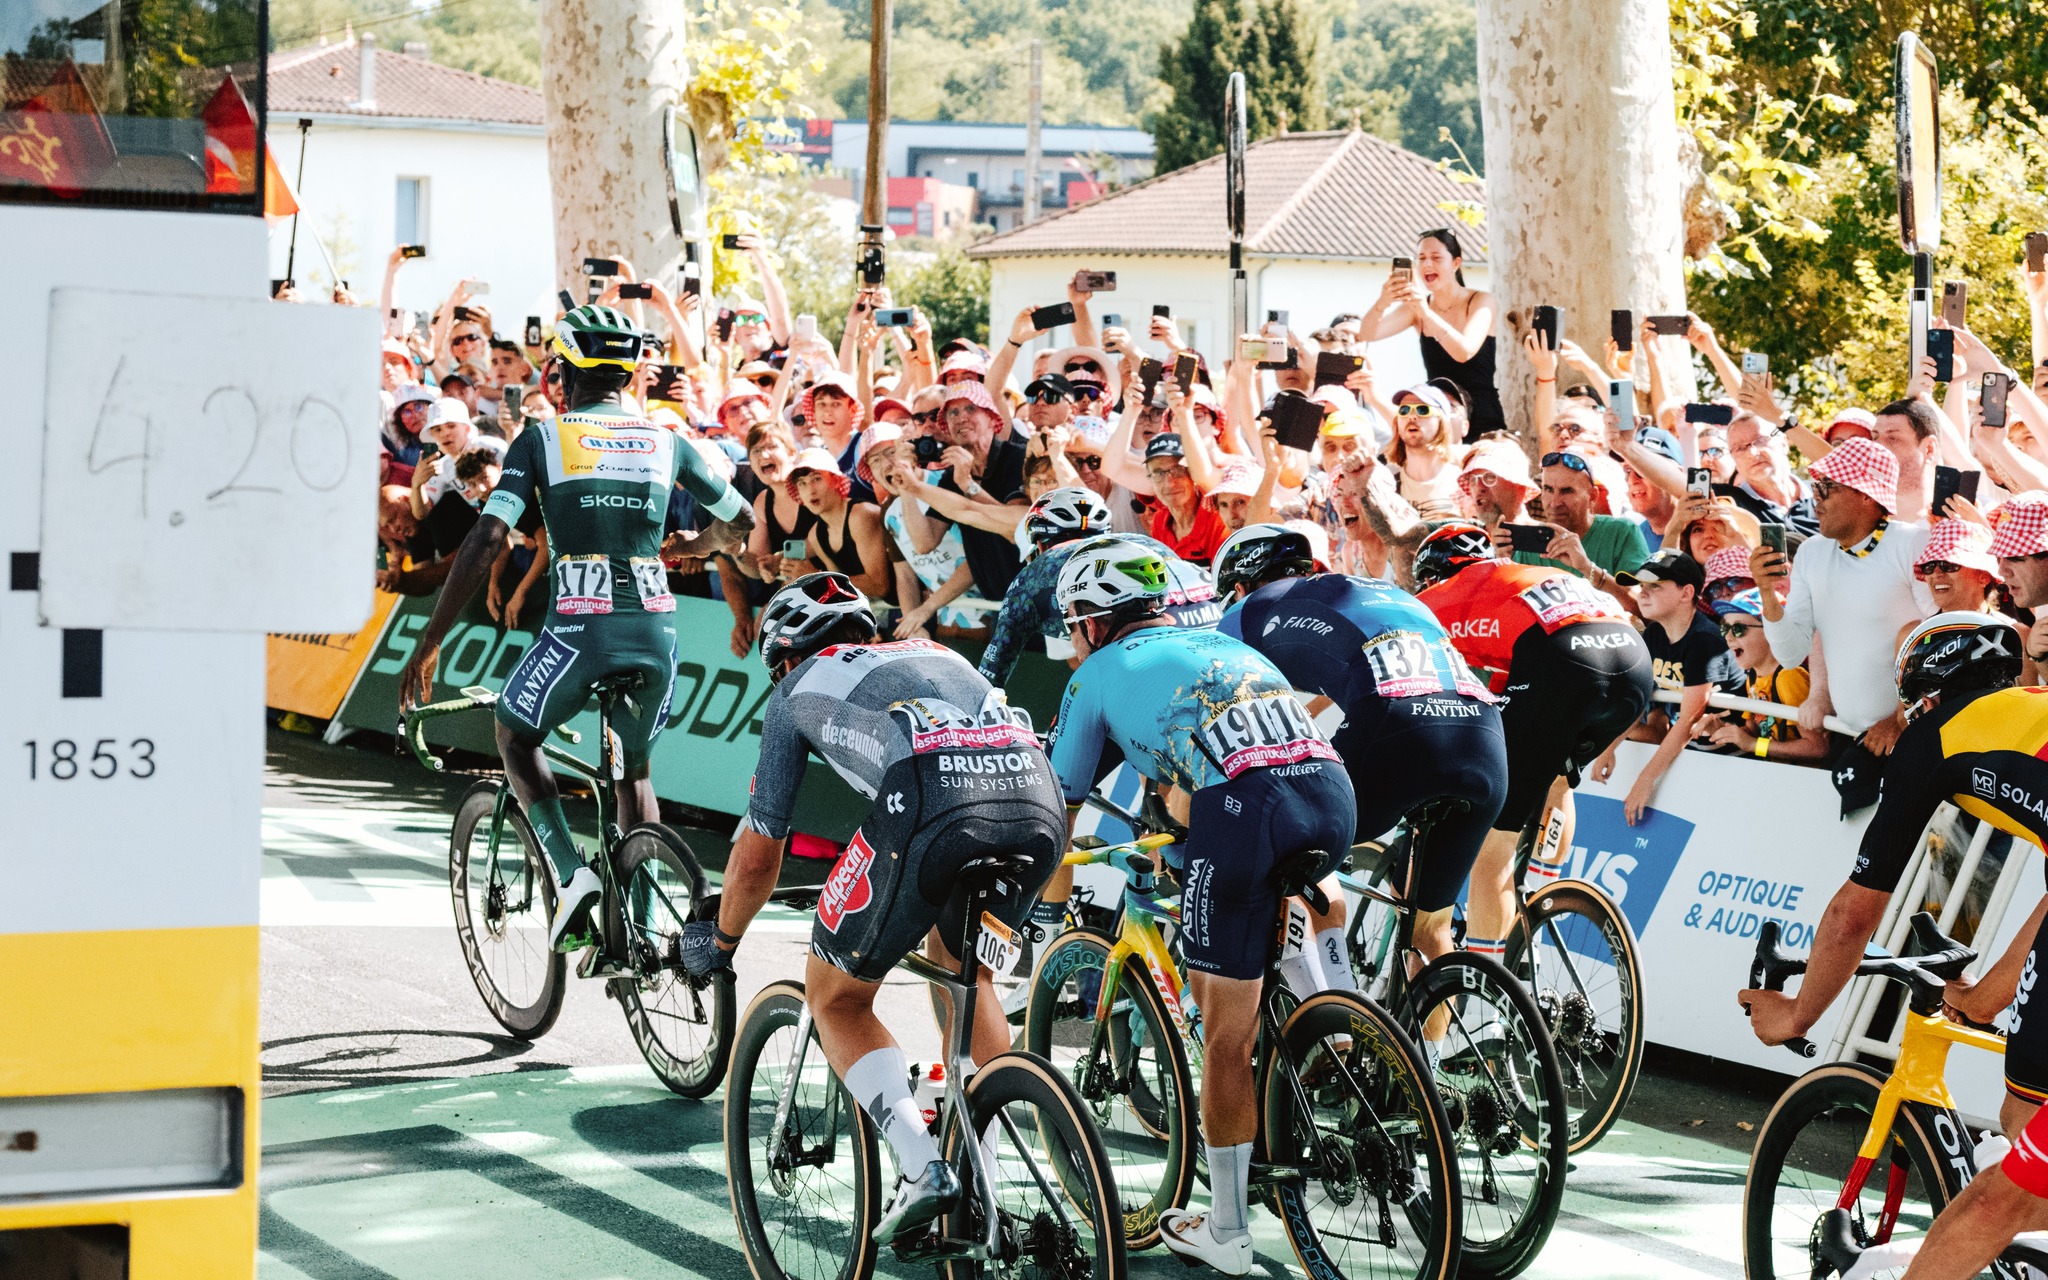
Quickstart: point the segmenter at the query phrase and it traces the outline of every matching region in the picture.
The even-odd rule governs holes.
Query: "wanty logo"
[[[623,454],[652,454],[655,450],[654,442],[649,439],[627,436],[609,436],[583,435],[578,438],[579,445],[596,452]]]
[[[830,932],[836,933],[844,917],[865,910],[872,898],[872,889],[868,873],[875,855],[863,836],[858,831],[823,886],[817,911],[819,919]]]

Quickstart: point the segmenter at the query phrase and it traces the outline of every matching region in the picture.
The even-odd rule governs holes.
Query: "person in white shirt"
[[[1860,438],[1844,441],[1809,470],[1820,533],[1802,545],[1790,570],[1790,594],[1781,604],[1778,585],[1788,574],[1783,555],[1763,546],[1751,554],[1752,575],[1760,588],[1766,637],[1781,664],[1805,662],[1818,635],[1826,647],[1826,689],[1816,686],[1812,696],[1832,702],[1832,710],[1875,756],[1887,755],[1905,725],[1892,677],[1899,628],[1934,611],[1932,599],[1912,569],[1928,536],[1925,526],[1891,520],[1897,504],[1898,462],[1884,446]]]
[[[443,397],[433,403],[421,436],[440,452],[431,460],[423,458],[416,475],[412,491],[412,510],[416,519],[426,519],[433,508],[444,498],[452,494],[460,500],[462,487],[455,475],[456,460],[473,448],[487,448],[498,454],[501,462],[507,445],[505,440],[476,431],[466,402],[456,397]]]

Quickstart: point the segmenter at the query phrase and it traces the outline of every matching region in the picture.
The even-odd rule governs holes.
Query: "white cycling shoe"
[[[1177,1209],[1166,1212],[1160,1216],[1161,1239],[1168,1249],[1181,1258],[1203,1263],[1228,1276],[1239,1277],[1247,1275],[1254,1266],[1254,1246],[1249,1230],[1228,1238],[1218,1238],[1212,1230],[1213,1216],[1206,1212]]]
[[[549,936],[550,950],[561,952],[572,952],[594,943],[596,931],[592,922],[592,916],[602,898],[602,883],[594,871],[587,866],[578,869],[559,891],[557,905]]]

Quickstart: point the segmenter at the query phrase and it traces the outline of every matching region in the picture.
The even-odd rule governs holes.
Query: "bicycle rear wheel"
[[[1075,929],[1053,940],[1037,964],[1026,1014],[1022,1047],[1046,1060],[1075,1087],[1101,1137],[1119,1192],[1128,1248],[1141,1251],[1159,1242],[1159,1214],[1185,1203],[1194,1176],[1196,1139],[1194,1092],[1184,1045],[1147,973],[1135,960],[1122,967],[1100,1043],[1095,1035],[1110,944],[1092,931]]]
[[[1461,1209],[1450,1126],[1418,1049],[1390,1015],[1373,1003],[1350,993],[1322,992],[1299,1005],[1281,1028],[1279,1045],[1268,1048],[1260,1085],[1265,1150],[1274,1172],[1299,1171],[1275,1183],[1276,1206],[1307,1280],[1360,1280],[1365,1276],[1444,1280],[1459,1269]]]
[[[990,1189],[998,1217],[998,1255],[985,1263],[960,1258],[945,1263],[946,1280],[975,1280],[993,1270],[1005,1280],[1127,1280],[1128,1262],[1118,1190],[1103,1143],[1078,1092],[1049,1063],[1034,1054],[1012,1051],[997,1056],[979,1068],[965,1090],[973,1135],[991,1134],[997,1158]],[[942,1235],[951,1240],[981,1240],[985,1234],[986,1208],[970,1175],[963,1142],[971,1139],[957,1112],[948,1112],[941,1148],[959,1171],[968,1195],[941,1219]]]
[[[1568,1152],[1576,1154],[1598,1142],[1621,1115],[1640,1072],[1645,1040],[1644,990],[1634,934],[1618,906],[1604,893],[1583,881],[1563,880],[1548,886],[1526,900],[1506,943],[1504,963],[1534,997],[1557,1049],[1564,1073],[1571,1138]]]
[[[1833,1063],[1803,1075],[1780,1098],[1759,1130],[1744,1191],[1743,1240],[1747,1280],[1806,1280],[1815,1273],[1810,1245],[1821,1217],[1836,1206],[1871,1119],[1885,1076],[1861,1064]],[[1965,1183],[1959,1172],[1973,1168],[1972,1146],[1960,1119],[1952,1112],[1908,1102],[1900,1107],[1885,1149],[1866,1180],[1850,1218],[1859,1244],[1871,1244],[1894,1178],[1900,1179],[1894,1240],[1924,1236],[1933,1219]]]
[[[457,935],[465,963],[489,1012],[513,1038],[532,1041],[551,1028],[559,1014],[566,989],[566,958],[550,949],[547,936],[557,894],[554,876],[516,799],[507,795],[493,851],[493,821],[504,782],[489,778],[473,784],[459,801],[450,834],[449,879]]]
[[[733,1037],[733,985],[729,972],[701,982],[690,978],[680,966],[680,935],[705,890],[705,878],[685,841],[662,823],[647,823],[626,834],[615,857],[618,890],[608,913],[607,932],[622,945],[633,974],[612,979],[609,988],[621,1005],[634,1038],[649,1066],[668,1088],[684,1097],[704,1098],[714,1091],[725,1075]]]
[[[881,1212],[876,1139],[870,1124],[830,1069],[814,1030],[800,1041],[805,992],[800,983],[785,981],[771,984],[752,1001],[736,1036],[724,1116],[724,1140],[732,1206],[741,1242],[755,1280],[865,1280],[873,1274],[876,1252],[872,1229]],[[776,1118],[786,1090],[790,1094],[787,1118],[778,1129]]]

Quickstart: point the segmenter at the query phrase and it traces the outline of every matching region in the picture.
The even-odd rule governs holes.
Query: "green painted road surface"
[[[642,1065],[617,1007],[596,984],[574,981],[556,1028],[530,1046],[503,1037],[478,1000],[456,947],[445,872],[447,816],[468,779],[438,777],[386,757],[273,732],[265,799],[261,1276],[266,1280],[582,1280],[698,1276],[748,1280],[726,1193],[720,1094],[703,1104],[671,1096]],[[1740,1198],[1750,1135],[1738,1125],[1760,1121],[1780,1083],[1654,1058],[1624,1120],[1599,1147],[1574,1161],[1558,1226],[1530,1278],[1739,1277]],[[764,982],[801,973],[809,919],[775,908],[750,933],[738,965],[740,1011]],[[928,1060],[937,1043],[922,988],[892,980],[878,1005],[913,1061]],[[1276,1220],[1262,1208],[1253,1212],[1260,1276],[1299,1275]],[[1158,1278],[1194,1275],[1157,1251],[1134,1259],[1133,1272]],[[693,848],[721,852],[726,832],[686,831]]]

